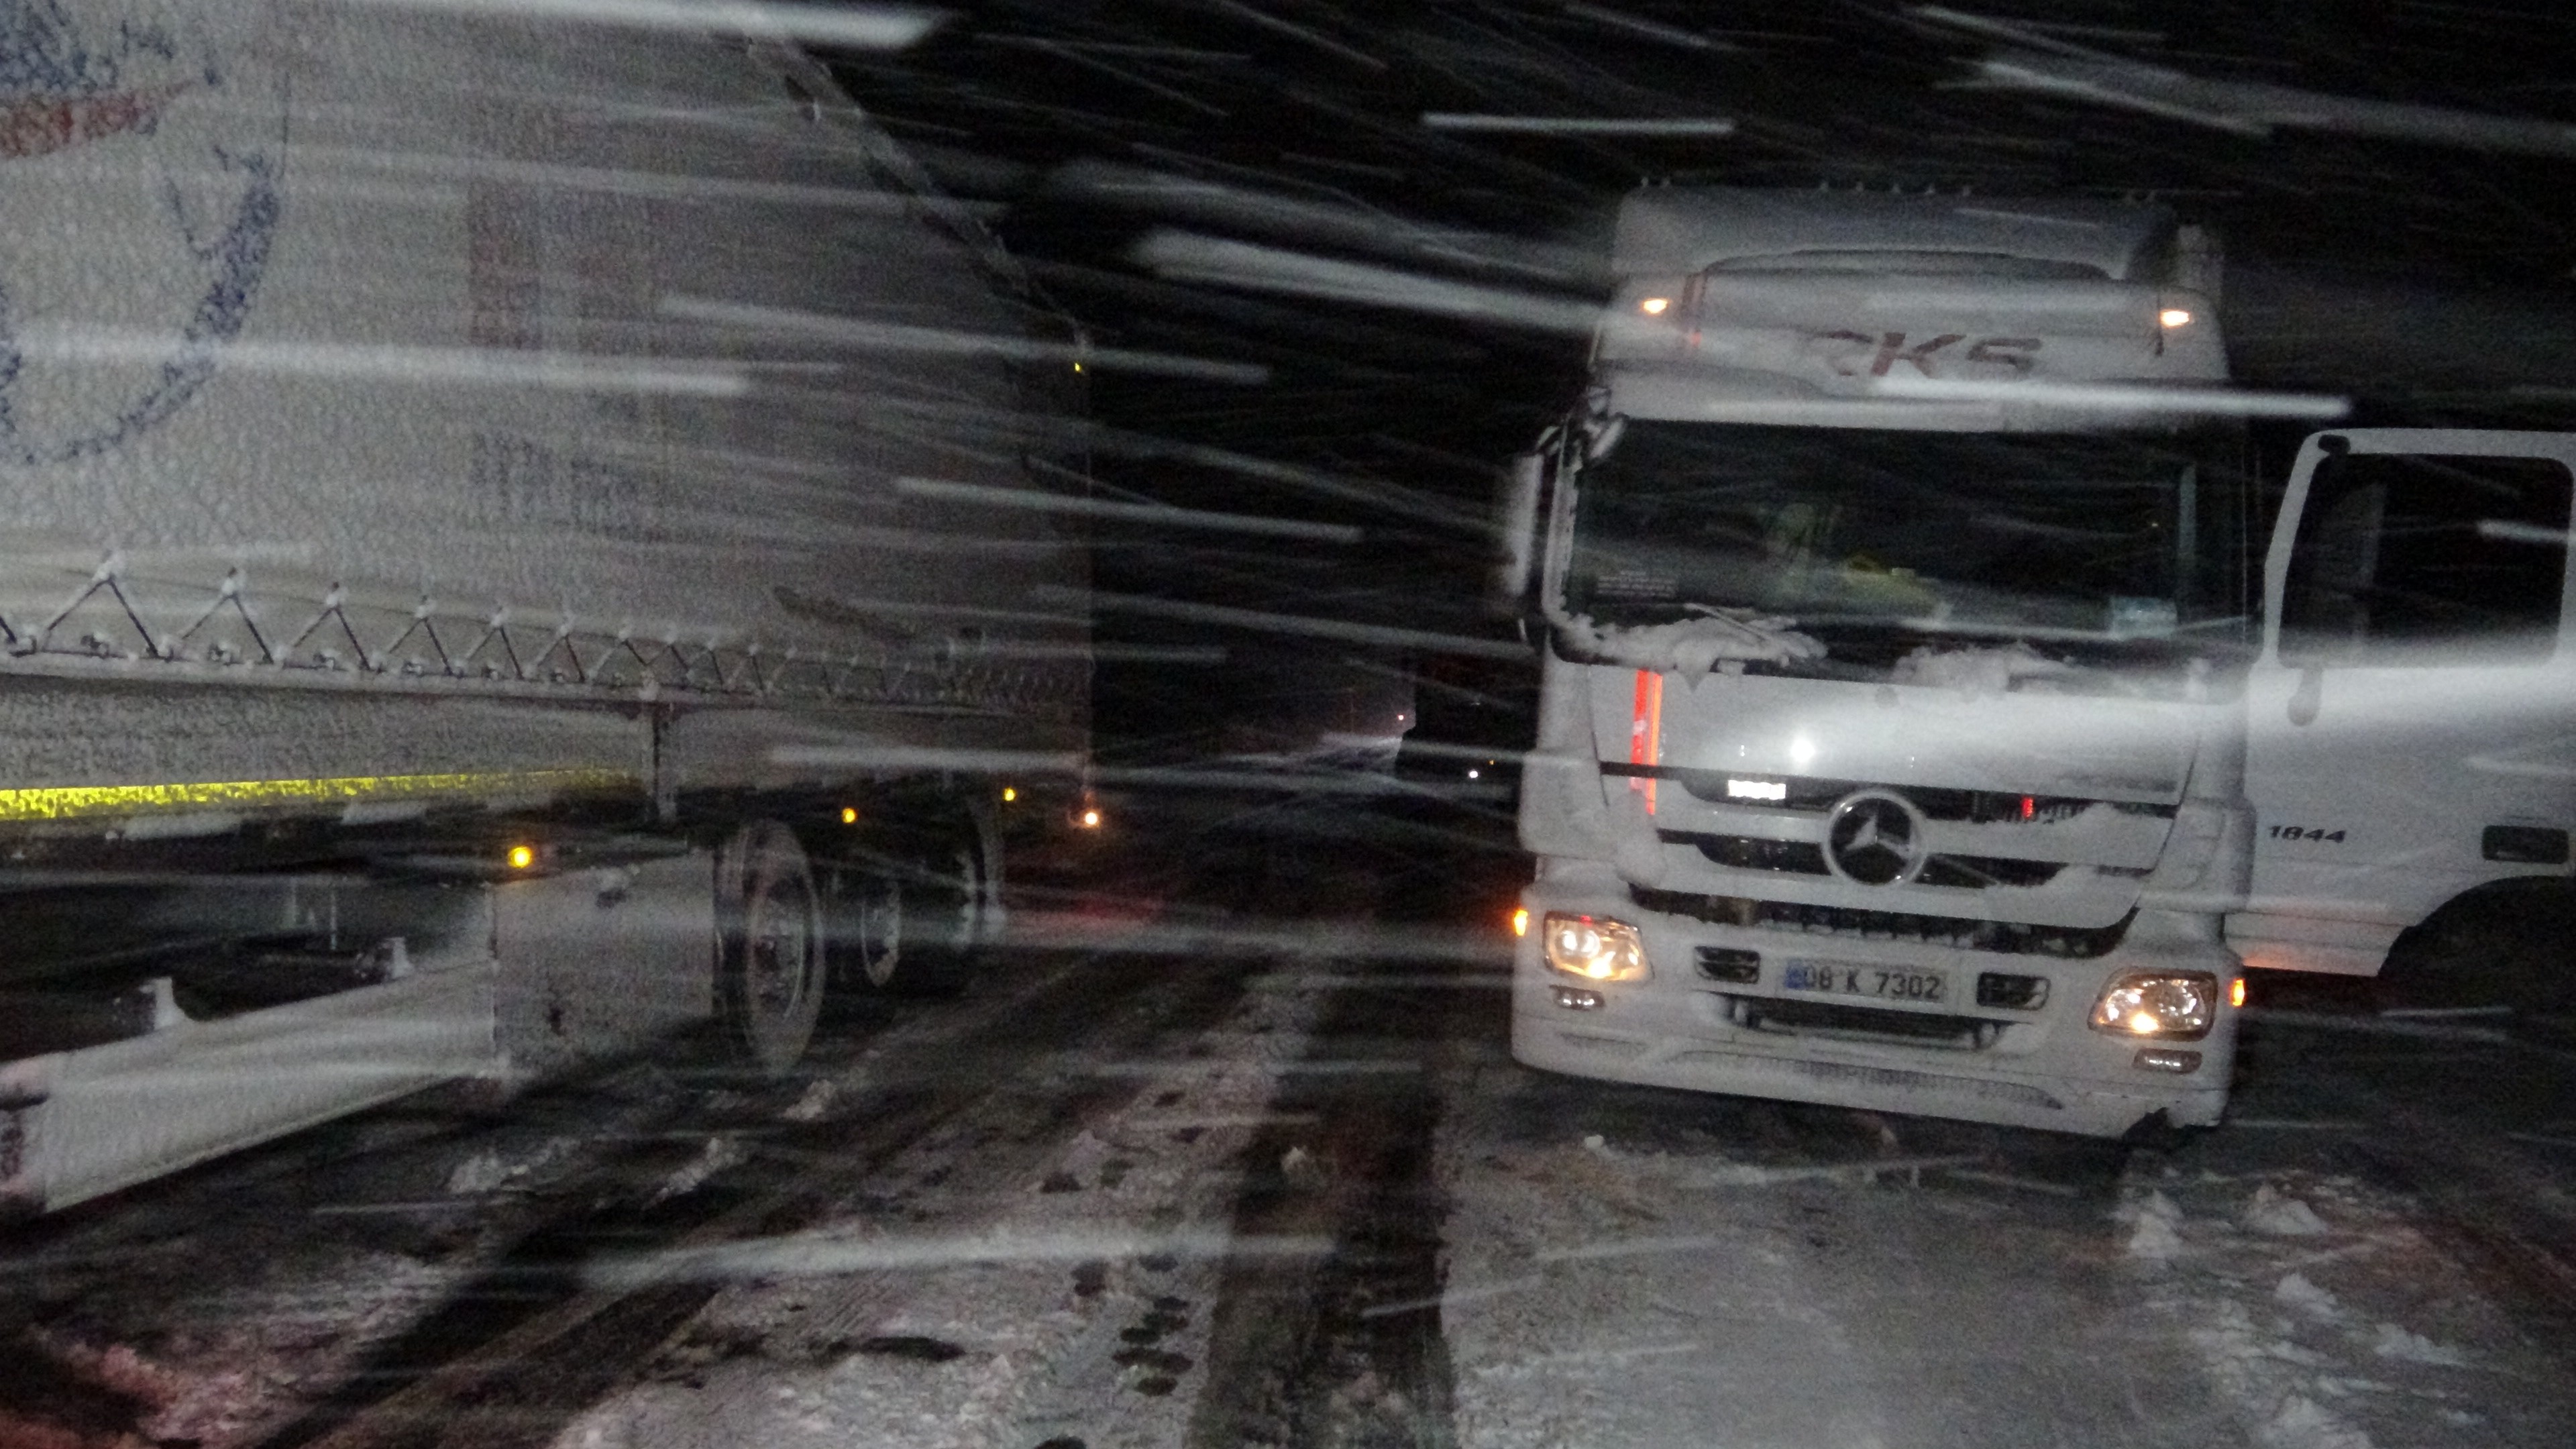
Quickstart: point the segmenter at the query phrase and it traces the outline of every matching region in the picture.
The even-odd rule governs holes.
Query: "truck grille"
[[[1630,896],[1641,909],[1719,924],[1880,940],[1915,941],[1972,950],[2092,959],[2117,949],[2135,912],[2112,925],[2095,928],[2051,926],[1867,910],[1665,890],[1631,886]]]
[[[1822,848],[1812,843],[1694,832],[1661,831],[1658,837],[1667,842],[1693,845],[1710,862],[1735,869],[1758,869],[1822,876],[1829,873]],[[2063,863],[1965,855],[1934,855],[1926,861],[1917,879],[1923,885],[1976,889],[2000,886],[2030,887],[2047,884],[2065,868]]]

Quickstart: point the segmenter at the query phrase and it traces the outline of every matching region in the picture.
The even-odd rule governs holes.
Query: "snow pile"
[[[452,1196],[484,1196],[507,1188],[569,1157],[579,1145],[575,1139],[561,1136],[549,1139],[531,1151],[508,1154],[496,1149],[479,1150],[457,1164],[445,1179],[445,1191]]]
[[[2443,1367],[2465,1367],[2468,1363],[2468,1357],[2458,1349],[2443,1345],[2391,1323],[2381,1323],[2377,1327],[2373,1350],[2379,1357]]]
[[[1279,1166],[1281,1177],[1291,1185],[1309,1189],[1321,1186],[1329,1179],[1324,1165],[1303,1145],[1292,1145],[1283,1153]]]
[[[2369,1434],[2348,1425],[2304,1394],[2292,1394],[2285,1398],[2276,1412],[2257,1430],[2257,1440],[2268,1449],[2374,1449]]]
[[[2150,1190],[2142,1196],[2124,1204],[2115,1217],[2130,1224],[2132,1229],[2125,1248],[2129,1257],[2151,1261],[2165,1261],[2181,1256],[2185,1247],[2179,1229],[2184,1217],[2181,1209],[2161,1191]]]
[[[498,1190],[525,1169],[505,1162],[499,1153],[487,1150],[475,1153],[456,1166],[446,1180],[445,1189],[451,1196],[478,1196]]]
[[[2329,1232],[2330,1228],[2305,1202],[2277,1191],[2270,1183],[2259,1185],[2243,1216],[2244,1225],[2252,1230],[2274,1236],[2289,1237],[2319,1236]]]
[[[782,1120],[799,1123],[811,1123],[819,1121],[825,1116],[837,1095],[837,1088],[830,1079],[818,1079],[809,1084],[798,1100],[780,1113]]]
[[[656,1204],[692,1193],[716,1175],[747,1160],[748,1154],[741,1144],[730,1136],[718,1135],[708,1139],[699,1155],[666,1177],[648,1201]]]
[[[2023,641],[2000,647],[1944,648],[1927,644],[1898,659],[1890,671],[1892,683],[1959,690],[1970,697],[2005,694],[2023,679],[2061,677],[2074,673],[2073,666],[2046,657]]]
[[[1570,652],[1604,663],[1677,673],[1696,683],[1724,661],[1787,662],[1824,657],[1824,643],[1791,627],[1789,620],[1739,608],[1722,608],[1688,604],[1698,617],[1660,625],[1629,627],[1599,625],[1585,614],[1558,621]]]
[[[2294,1271],[2285,1275],[2277,1284],[2273,1293],[2274,1300],[2285,1307],[2322,1321],[2331,1321],[2342,1317],[2339,1302],[2331,1292],[2316,1285],[2302,1274]]]

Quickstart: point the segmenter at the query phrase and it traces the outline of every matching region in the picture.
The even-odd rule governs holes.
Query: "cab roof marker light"
[[[1668,310],[1671,304],[1671,299],[1659,296],[1642,299],[1638,305],[1641,312],[1649,316],[1660,316]]]
[[[2165,307],[2159,311],[2157,319],[2160,326],[2168,330],[2179,329],[2190,325],[2194,320],[2194,314],[2187,309],[2179,307]]]

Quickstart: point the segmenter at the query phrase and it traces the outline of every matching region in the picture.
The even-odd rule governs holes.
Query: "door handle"
[[[2303,727],[2312,724],[2317,717],[2321,703],[2324,669],[2322,665],[2310,664],[2303,669],[2297,686],[2287,703],[2287,717],[2292,724]]]

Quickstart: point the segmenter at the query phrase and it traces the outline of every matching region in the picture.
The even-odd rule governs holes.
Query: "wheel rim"
[[[860,971],[871,986],[882,988],[892,984],[900,967],[904,905],[901,882],[881,877],[863,878],[857,912],[857,940]]]
[[[807,909],[775,874],[766,879],[751,900],[745,925],[747,996],[764,1033],[792,1022],[811,987],[813,943]]]
[[[800,846],[784,828],[764,821],[739,831],[718,878],[718,906],[723,956],[719,966],[718,1005],[737,1050],[760,1071],[773,1076],[788,1070],[802,1055],[817,1023],[824,997],[824,950],[817,891]]]
[[[984,893],[980,859],[972,843],[960,842],[953,858],[956,866],[959,895],[950,925],[953,931],[952,949],[961,951],[972,947],[976,942],[981,921]]]

